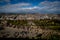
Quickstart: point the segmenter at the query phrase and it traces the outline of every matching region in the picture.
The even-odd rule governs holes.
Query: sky
[[[0,13],[60,13],[60,1],[58,0],[0,0]]]

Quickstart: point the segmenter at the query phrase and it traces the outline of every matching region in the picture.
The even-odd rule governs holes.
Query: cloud
[[[22,8],[20,9],[27,10],[32,10],[40,8],[36,6],[35,6],[33,7]]]
[[[20,11],[24,8],[22,7],[27,7],[32,5],[28,3],[19,3],[17,4],[13,4],[2,6],[0,8],[0,12],[15,12]]]
[[[10,0],[0,0],[0,2],[6,1],[4,2],[10,2]]]
[[[5,3],[10,4],[11,1],[9,0],[0,0],[0,3],[7,2]]]
[[[54,1],[52,2],[48,1],[44,1],[42,2],[41,2],[37,5],[36,6],[32,6],[32,4],[30,3],[21,3],[13,4],[2,6],[0,8],[0,12],[4,12],[8,13],[13,12],[13,13],[26,12],[32,12],[45,13],[60,13],[60,2],[58,1]]]
[[[19,9],[23,11],[20,12],[24,11],[22,12],[26,12],[35,13],[37,10],[38,9],[40,8],[37,6],[33,6],[33,7],[21,8]]]
[[[9,0],[5,0],[3,1],[10,2],[10,0]]]
[[[38,5],[43,8],[41,9],[44,13],[44,11],[47,13],[55,13],[59,12],[60,14],[60,2],[58,1],[51,2],[49,1],[46,1],[42,2]]]

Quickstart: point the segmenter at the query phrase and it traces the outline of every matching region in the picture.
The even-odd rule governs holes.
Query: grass
[[[50,26],[47,28],[58,30],[60,30],[60,26]]]
[[[43,20],[31,20],[34,24],[35,23],[36,26],[40,26],[42,28],[46,28],[58,30],[60,29],[60,21],[58,20],[49,20],[45,19]],[[7,24],[17,25],[18,27],[18,25],[21,26],[29,26],[28,22],[29,20],[6,20],[7,22]],[[0,23],[1,25],[1,21],[0,19]]]
[[[7,20],[7,22],[12,24],[15,25],[27,25],[27,21],[25,20]]]

